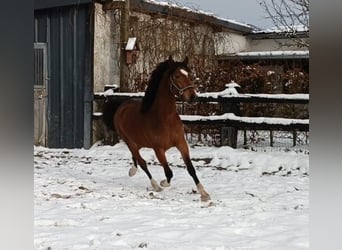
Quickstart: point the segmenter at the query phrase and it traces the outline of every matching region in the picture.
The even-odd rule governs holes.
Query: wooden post
[[[273,147],[274,143],[273,134],[273,130],[270,130],[270,146]]]
[[[245,128],[243,132],[244,136],[244,146],[247,146],[247,131]]]
[[[293,146],[296,146],[297,137],[297,133],[296,130],[293,130]]]
[[[222,127],[221,130],[221,145],[226,145],[235,148],[237,148],[237,129],[234,127]]]
[[[126,60],[126,53],[125,49],[127,41],[128,41],[129,21],[130,0],[125,0],[125,4],[123,9],[121,10],[120,37],[120,90],[123,92],[129,92],[129,82],[128,84],[129,73],[128,66]]]
[[[235,127],[226,126],[228,127],[222,127],[221,130],[221,145],[227,145],[234,148],[238,148],[237,147],[238,129]],[[238,115],[240,114],[239,103],[234,102],[232,103],[224,103],[223,106],[223,112],[226,113],[235,113],[233,114]],[[230,82],[232,83],[226,84],[227,89],[223,91],[224,94],[235,95],[233,94],[238,94],[238,92],[235,87],[240,87],[239,85],[234,82]]]
[[[221,145],[226,145],[235,148],[237,147],[238,130],[234,127],[226,126],[221,128]],[[235,115],[239,115],[239,104],[237,103],[224,103],[223,106],[223,112],[226,113],[234,113]]]

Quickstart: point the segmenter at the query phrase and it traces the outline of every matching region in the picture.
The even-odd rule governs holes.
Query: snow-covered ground
[[[78,149],[49,149],[41,147],[34,147],[34,186],[34,241],[35,249],[153,249],[158,250],[191,249],[197,250],[222,249],[309,249],[309,154],[289,150],[288,152],[255,152],[227,147],[192,146],[190,152],[200,180],[213,199],[205,203],[201,202],[192,179],[188,174],[178,152],[173,148],[166,153],[174,175],[171,186],[158,193],[151,190],[150,183],[144,172],[140,169],[134,177],[129,177],[128,172],[131,162],[131,156],[125,144],[121,143],[114,146],[105,146],[95,145],[90,150]],[[149,164],[149,168],[155,179],[159,181],[165,178],[162,168],[158,164],[152,151],[144,148],[141,153]]]

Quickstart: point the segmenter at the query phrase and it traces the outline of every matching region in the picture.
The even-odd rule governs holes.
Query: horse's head
[[[169,63],[174,65],[174,69],[171,73],[170,78],[170,89],[171,93],[175,95],[181,99],[181,100],[189,103],[193,103],[195,100],[197,95],[196,93],[195,86],[192,82],[191,78],[190,77],[190,71],[188,67],[188,57],[185,58],[183,62],[174,62],[171,56],[169,58]]]

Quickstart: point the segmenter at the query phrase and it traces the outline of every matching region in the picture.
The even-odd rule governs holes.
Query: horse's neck
[[[154,101],[155,108],[160,115],[163,116],[177,113],[176,110],[176,103],[174,95],[171,93],[170,89],[170,85],[168,77],[164,79],[159,87],[155,102]]]

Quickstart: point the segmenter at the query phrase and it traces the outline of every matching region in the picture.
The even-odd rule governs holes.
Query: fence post
[[[295,147],[297,143],[296,144],[297,138],[297,134],[296,130],[293,130],[293,147]]]
[[[103,137],[103,141],[104,145],[113,145],[119,142],[119,138],[117,132],[109,128],[108,127],[105,123],[106,123],[105,120],[109,121],[107,122],[112,122],[114,113],[115,100],[110,98],[111,97],[105,97],[105,98],[102,104],[102,111],[103,113],[105,108],[109,111],[106,117],[104,113],[102,119]],[[117,84],[112,84],[114,85],[107,85],[104,87],[104,91],[113,90],[111,91],[116,92],[119,88]]]
[[[247,130],[245,129],[243,130],[244,140],[244,146],[247,146]]]
[[[224,145],[229,146],[237,149],[238,130],[236,127],[225,126],[221,128],[221,143],[222,147]],[[234,113],[235,115],[239,115],[240,111],[239,107],[239,103],[234,102],[232,103],[223,103],[223,112],[226,113]],[[240,87],[237,83],[233,82],[230,83],[226,84],[226,88],[222,93],[221,95],[234,95],[238,94],[238,92],[235,87]]]

